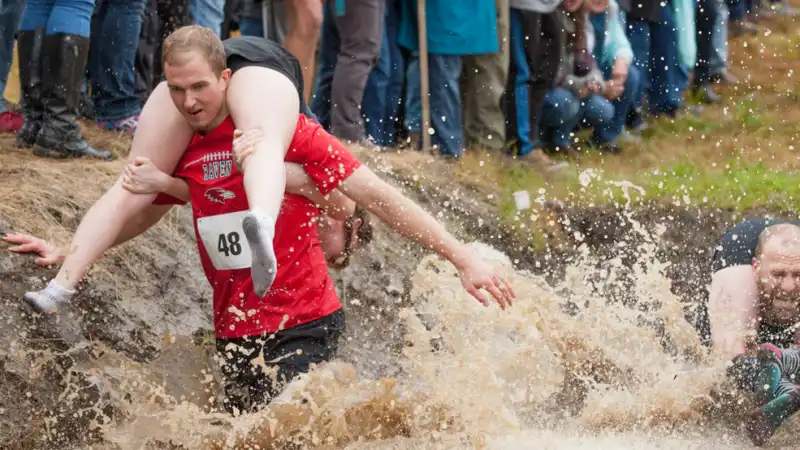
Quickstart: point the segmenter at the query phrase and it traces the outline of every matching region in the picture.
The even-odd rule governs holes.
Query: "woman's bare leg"
[[[103,253],[113,245],[125,224],[151,204],[156,195],[143,195],[131,193],[123,189],[119,180],[89,209],[77,229],[66,257],[55,280],[62,287],[72,290],[84,276],[89,266],[101,257]],[[132,160],[139,156],[148,157],[160,170],[171,174],[191,140],[193,132],[172,102],[166,83],[162,82],[156,88],[148,99],[141,113],[138,126],[133,140],[129,159]]]
[[[315,71],[315,57],[316,47],[319,40],[323,18],[323,10],[324,0],[289,0],[285,2],[287,16],[289,23],[288,31],[283,43],[284,47],[297,58],[301,66],[304,80],[304,102],[309,103],[313,87]]]
[[[243,229],[248,240],[253,258],[251,269],[254,291],[257,296],[263,297],[273,282],[277,272],[277,264],[273,248],[274,228],[285,191],[285,174],[284,159],[296,129],[300,105],[297,89],[290,79],[277,71],[261,67],[249,66],[236,71],[231,78],[227,93],[228,110],[237,128],[245,132],[259,130],[263,137],[258,141],[253,152],[242,161],[245,188],[250,208],[250,212],[243,222]]]

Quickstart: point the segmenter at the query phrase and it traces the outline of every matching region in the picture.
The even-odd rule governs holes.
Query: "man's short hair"
[[[162,51],[162,65],[181,65],[182,56],[191,51],[196,51],[208,61],[214,73],[219,77],[227,67],[227,61],[223,44],[219,37],[211,29],[195,25],[190,25],[179,28],[169,35],[164,41]]]
[[[754,257],[758,259],[760,258],[767,243],[773,238],[779,238],[787,244],[800,244],[800,226],[786,223],[788,224],[777,224],[766,227],[759,235]]]

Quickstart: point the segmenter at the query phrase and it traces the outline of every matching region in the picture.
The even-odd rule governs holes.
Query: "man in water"
[[[214,321],[218,355],[223,361],[225,407],[231,413],[252,411],[268,403],[292,378],[333,357],[344,323],[344,315],[320,247],[317,229],[318,207],[306,198],[290,194],[284,197],[274,239],[278,269],[274,284],[263,300],[254,290],[250,249],[243,237],[242,218],[248,214],[249,198],[245,191],[245,177],[240,168],[268,137],[260,130],[237,131],[225,101],[229,79],[252,65],[271,67],[289,77],[297,90],[303,81],[286,68],[298,65],[291,55],[279,55],[271,46],[278,45],[262,39],[249,38],[250,56],[235,68],[223,68],[232,61],[225,51],[237,45],[222,42],[206,29],[189,26],[175,31],[165,42],[164,66],[174,105],[184,116],[195,107],[191,97],[203,97],[203,114],[214,119],[196,130],[173,170],[167,171],[149,158],[157,168],[187,182],[195,221],[198,249],[206,276],[214,291]],[[337,190],[410,239],[429,248],[456,266],[465,290],[487,307],[490,301],[481,290],[485,290],[505,309],[516,295],[496,269],[473,253],[470,247],[453,238],[440,223],[361,164],[340,142],[324,131],[321,126],[300,113],[285,161],[300,164],[323,197]],[[123,187],[131,182],[126,175],[106,194],[104,207],[120,216],[135,218],[118,228],[107,224],[116,218],[87,214],[78,229],[85,227],[104,239],[84,240],[82,246],[64,258],[60,275],[68,265],[78,276],[65,277],[74,287],[93,261],[109,248],[137,236],[159,221],[172,205],[186,203],[170,183],[161,195],[133,193]],[[76,290],[61,285],[57,276],[43,291],[26,293],[25,299],[41,313],[56,313],[62,318]],[[171,111],[154,110],[145,106],[135,135],[155,136],[151,126],[162,131]],[[142,156],[142,141],[134,138],[132,155]],[[144,197],[149,203],[132,215]],[[147,113],[160,114],[159,120],[149,120]],[[254,51],[260,46],[267,47],[262,55]],[[255,100],[238,98],[243,104]],[[262,105],[280,109],[280,105]]]
[[[714,254],[712,282],[706,317],[701,313],[699,325],[702,338],[725,356],[734,360],[727,374],[742,388],[755,393],[760,406],[751,414],[746,428],[751,440],[758,445],[765,443],[783,421],[800,409],[800,391],[797,384],[800,380],[800,354],[790,348],[798,344],[798,324],[800,320],[800,222],[763,219],[750,219],[730,228],[723,237]]]
[[[768,219],[751,219],[743,222],[729,229],[723,237],[716,249],[712,265],[713,274],[707,311],[707,324],[704,317],[700,324],[701,335],[728,358],[743,354],[758,344],[769,343],[784,349],[797,343],[797,326],[800,321],[800,222],[777,221]]]

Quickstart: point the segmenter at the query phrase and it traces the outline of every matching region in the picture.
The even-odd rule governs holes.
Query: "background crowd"
[[[796,14],[787,3],[753,0],[426,0],[427,41],[431,142],[442,158],[460,158],[465,148],[481,148],[523,159],[547,171],[565,167],[547,155],[593,150],[619,154],[621,141],[636,139],[652,117],[695,113],[682,96],[686,91],[705,104],[721,101],[712,85],[738,82],[728,70],[727,38],[759,31],[759,19],[773,14]],[[0,5],[0,91],[5,91],[16,42],[21,90],[20,105],[0,104],[0,132],[16,133],[16,143],[43,157],[86,156],[110,160],[110,152],[94,148],[83,138],[75,120],[88,118],[104,129],[133,133],[144,101],[161,78],[160,43],[175,28],[192,23],[211,28],[224,39],[233,32],[270,38],[282,43],[302,64],[309,106],[326,129],[343,140],[377,148],[421,145],[422,125],[417,0],[263,0],[137,0],[1,0]],[[576,131],[590,129],[587,143],[578,139]]]

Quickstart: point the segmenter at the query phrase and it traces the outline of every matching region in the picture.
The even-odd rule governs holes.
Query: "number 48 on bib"
[[[252,262],[251,252],[243,233],[242,222],[248,211],[238,212],[201,218],[197,220],[197,229],[207,253],[212,263],[217,270],[235,270],[249,268]]]

